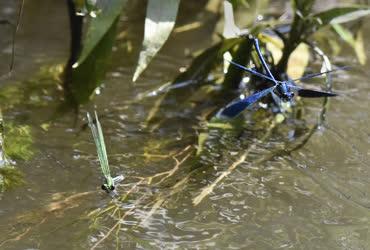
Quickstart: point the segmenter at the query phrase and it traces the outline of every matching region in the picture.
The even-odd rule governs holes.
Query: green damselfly
[[[102,189],[106,191],[107,193],[111,193],[111,192],[115,193],[115,184],[121,182],[124,178],[122,175],[112,178],[110,171],[109,165],[104,138],[101,125],[98,119],[97,113],[95,110],[95,123],[94,121],[91,117],[89,113],[87,113],[88,123],[92,133],[93,137],[97,150],[99,160],[102,173],[103,173],[105,179],[105,183],[102,185]]]

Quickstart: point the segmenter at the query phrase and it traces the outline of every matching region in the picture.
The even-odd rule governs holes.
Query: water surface
[[[246,130],[236,134],[211,130],[202,159],[202,169],[192,175],[188,175],[197,165],[190,158],[181,165],[179,170],[158,186],[142,184],[123,202],[117,204],[124,212],[130,211],[113,234],[98,245],[99,249],[111,249],[117,246],[121,249],[311,249],[368,249],[370,245],[369,229],[370,199],[368,192],[370,188],[369,150],[370,132],[369,93],[369,64],[360,67],[351,51],[347,47],[344,53],[333,58],[334,62],[355,65],[351,71],[341,72],[334,77],[334,88],[342,95],[331,100],[324,124],[317,130],[304,147],[287,155],[280,155],[258,164],[260,159],[289,140],[289,129],[280,128],[266,143],[257,142],[262,132]],[[191,150],[186,147],[197,145],[197,134],[202,131],[195,117],[200,114],[189,106],[169,102],[163,107],[160,119],[167,119],[153,129],[146,122],[152,108],[161,96],[134,101],[138,95],[174,78],[179,68],[190,62],[185,52],[207,47],[213,41],[210,32],[215,25],[215,16],[210,13],[200,17],[209,20],[202,28],[184,33],[174,34],[150,67],[134,86],[131,81],[138,53],[143,23],[140,18],[130,17],[122,21],[122,29],[137,30],[118,42],[101,94],[81,109],[81,115],[74,126],[75,116],[71,113],[50,121],[61,95],[55,87],[57,83],[52,70],[65,62],[68,55],[68,26],[65,5],[42,0],[36,5],[27,2],[16,47],[16,68],[11,78],[2,81],[2,89],[14,88],[14,96],[1,102],[5,122],[31,126],[34,156],[29,160],[17,160],[16,166],[24,173],[25,185],[6,192],[1,196],[0,215],[0,249],[80,249],[91,248],[115,225],[118,214],[104,216],[94,223],[87,213],[110,206],[111,198],[100,190],[102,180],[90,131],[80,129],[85,121],[83,117],[86,110],[97,109],[101,117],[113,173],[126,175],[125,183],[118,190],[123,194],[142,178],[172,169],[177,163],[171,155],[187,149],[175,158],[180,162]],[[246,161],[233,171],[196,207],[191,201],[202,188],[213,181],[253,144],[255,144]],[[321,100],[305,101],[307,107],[305,120],[308,125],[314,124],[321,106]],[[180,23],[192,22],[192,17],[184,15],[180,18]],[[127,52],[127,40],[134,44],[134,52]],[[185,180],[186,184],[177,189],[175,184]],[[190,11],[198,5],[189,4]],[[370,36],[366,34],[364,40],[369,42]],[[2,54],[9,55],[8,49]],[[366,53],[370,56],[368,47]]]

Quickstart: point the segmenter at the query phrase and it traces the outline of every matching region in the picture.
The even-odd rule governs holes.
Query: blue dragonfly
[[[319,73],[309,74],[297,79],[285,81],[280,81],[275,78],[271,72],[264,59],[261,52],[258,39],[254,38],[253,40],[255,49],[263,67],[267,74],[266,75],[241,65],[232,61],[229,61],[231,64],[242,69],[251,74],[259,77],[272,83],[272,86],[246,97],[242,96],[234,100],[216,113],[216,118],[228,119],[236,117],[247,108],[269,94],[271,94],[274,101],[280,105],[281,101],[288,102],[292,101],[296,92],[298,96],[309,98],[328,97],[338,96],[335,93],[303,88],[295,84],[296,82],[308,79],[336,71],[345,69],[347,67],[344,67]]]

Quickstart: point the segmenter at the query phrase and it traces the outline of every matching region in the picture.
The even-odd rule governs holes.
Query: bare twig
[[[180,165],[182,165],[191,155],[191,153],[188,153],[180,162],[174,155],[173,158],[176,164],[175,165],[173,168],[173,169],[157,174],[153,176],[148,179],[148,183],[150,184],[154,178],[165,175],[163,178],[156,183],[157,185],[161,183],[165,180],[171,176],[175,174],[175,172],[179,169]]]
[[[16,237],[5,240],[4,241],[0,243],[0,247],[1,247],[7,243],[12,242],[18,241],[20,240],[32,230],[35,226],[31,226],[26,229],[21,233],[16,236]],[[36,226],[38,226],[42,224],[46,221],[47,217],[43,218]]]
[[[118,220],[109,230],[100,240],[95,243],[91,249],[91,250],[95,249],[104,241],[110,236],[115,229],[115,228],[119,227],[122,222],[123,222],[124,218],[130,214],[135,208],[136,210],[136,206],[140,204],[140,202],[145,199],[147,195],[145,194],[142,196],[137,200],[136,201],[131,208],[124,213]]]
[[[22,0],[20,5],[19,8],[17,16],[17,21],[15,25],[12,24],[13,28],[14,26],[12,37],[12,43],[11,60],[9,65],[9,69],[8,73],[5,74],[0,77],[0,80],[9,76],[12,72],[14,67],[15,59],[15,49],[16,37],[21,21],[21,19],[23,11],[24,4],[24,0]]]
[[[22,0],[20,5],[17,18],[17,22],[15,26],[15,28],[13,32],[12,52],[10,67],[10,72],[8,73],[11,73],[13,69],[15,60],[15,49],[16,35],[18,31],[20,24],[23,11],[24,4],[24,0]]]

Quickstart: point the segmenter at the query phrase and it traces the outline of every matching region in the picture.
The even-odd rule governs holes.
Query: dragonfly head
[[[292,100],[294,96],[294,92],[286,92],[284,93],[283,93],[281,97],[283,100],[283,101],[288,102]]]
[[[104,184],[100,187],[106,192],[109,193],[115,189],[115,187],[113,186],[109,186],[108,184]]]
[[[279,96],[283,101],[288,102],[292,100],[294,96],[294,92],[292,92],[290,88],[284,83],[282,83],[277,86],[277,91]]]

